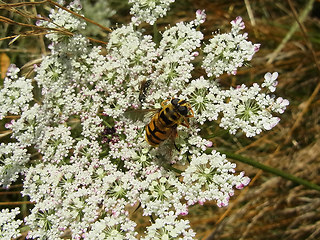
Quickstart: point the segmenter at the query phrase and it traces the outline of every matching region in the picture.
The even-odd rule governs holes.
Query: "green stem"
[[[310,182],[303,179],[287,173],[280,170],[276,168],[271,167],[258,162],[246,157],[236,154],[225,151],[223,151],[217,150],[221,153],[224,154],[229,158],[234,159],[262,170],[276,175],[296,183],[300,184],[309,188],[314,189],[320,191],[320,186],[316,184]]]
[[[155,22],[153,26],[154,41],[158,47],[160,43],[160,39],[159,32],[157,26],[157,25]]]
[[[23,203],[21,207],[21,213],[23,217],[23,218],[27,216],[28,215],[28,211],[26,202],[28,201],[28,197],[26,196],[24,196],[23,199]]]
[[[103,123],[104,121],[104,123],[108,128],[112,128],[112,125],[108,123],[108,122],[104,120]]]
[[[283,39],[279,46],[276,48],[274,52],[270,54],[269,61],[268,59],[267,64],[272,64],[272,63],[278,55],[283,48],[285,47],[286,43],[290,40],[293,35],[298,29],[299,25],[298,26],[298,22],[295,21],[286,35]],[[304,21],[313,8],[313,5],[315,0],[309,0],[306,5],[304,9],[302,11],[299,17],[299,21],[300,23],[304,22]]]
[[[167,165],[165,166],[168,170],[169,169],[179,174],[181,174],[183,171],[180,170],[171,166],[172,165]]]

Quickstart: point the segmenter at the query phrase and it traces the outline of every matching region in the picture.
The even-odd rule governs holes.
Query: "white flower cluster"
[[[99,81],[98,86],[102,90],[108,89],[108,96],[105,100],[106,104],[103,105],[105,114],[116,117],[120,116],[125,111],[127,107],[137,107],[139,104],[139,91],[140,83],[147,80],[152,72],[157,55],[155,44],[149,34],[144,36],[139,32],[134,30],[134,26],[131,24],[124,26],[113,31],[110,36],[107,48],[109,52],[109,54],[104,61],[105,63],[105,70],[102,77],[102,81]],[[112,88],[108,86],[112,84]]]
[[[19,143],[7,143],[9,144],[0,143],[0,186],[6,187],[10,187],[11,183],[17,180],[20,173],[23,173],[25,169],[25,164],[29,161],[30,155],[31,154],[28,154],[26,149],[22,147]]]
[[[188,229],[190,228],[189,221],[187,220],[177,219],[173,212],[169,212],[168,216],[162,219],[156,219],[154,224],[149,227],[147,227],[147,236],[140,239],[145,240],[150,240],[157,239],[155,240],[166,239],[177,239],[190,240],[194,239],[195,233],[192,229]]]
[[[55,29],[66,30],[71,32],[72,33],[85,28],[86,24],[85,22],[80,20],[81,19],[76,18],[70,13],[59,8],[58,10],[56,9],[52,9],[49,18],[52,21],[38,20],[36,24],[39,26],[50,28],[52,29],[52,33],[47,35],[46,37],[50,40],[54,42],[59,40],[62,41],[64,37],[62,37],[60,33],[55,33]],[[80,1],[81,0],[73,0],[75,1],[71,2],[68,8],[76,12],[78,12],[82,7]]]
[[[133,4],[130,10],[130,14],[133,15],[132,20],[133,23],[137,25],[144,21],[152,25],[153,25],[158,18],[163,17],[166,15],[168,10],[171,3],[175,2],[175,0],[129,0],[129,4]]]
[[[259,50],[260,44],[253,44],[249,41],[247,41],[247,33],[241,34],[238,32],[246,27],[243,22],[241,17],[237,17],[236,19],[231,22],[232,28],[230,33],[220,34],[215,35],[209,42],[203,50],[206,55],[205,55],[202,66],[205,70],[208,76],[209,77],[213,76],[218,77],[225,72],[229,74],[235,75],[237,73],[237,69],[247,62],[251,60],[253,55]]]
[[[203,47],[203,34],[197,28],[205,19],[205,11],[197,11],[195,20],[187,23],[182,22],[164,30],[158,46],[152,37],[141,32],[131,23],[115,29],[109,36],[106,54],[101,55],[101,47],[92,47],[87,39],[76,32],[85,23],[58,9],[50,14],[52,26],[63,26],[75,34],[62,38],[57,32],[49,34],[51,55],[44,57],[40,66],[35,67],[37,89],[33,89],[30,79],[18,78],[19,69],[12,67],[0,95],[8,105],[1,113],[3,118],[10,114],[17,115],[15,119],[5,125],[12,133],[13,143],[0,144],[2,186],[7,186],[17,179],[19,172],[23,175],[24,187],[23,194],[36,204],[24,222],[30,229],[27,237],[35,239],[139,239],[180,239],[193,239],[195,235],[187,220],[181,219],[193,204],[214,200],[219,207],[226,206],[235,189],[241,189],[249,183],[249,178],[235,171],[236,166],[219,153],[208,149],[213,143],[199,135],[204,122],[220,121],[220,126],[229,130],[233,134],[241,128],[249,137],[272,128],[279,120],[270,113],[283,113],[289,101],[268,95],[256,84],[249,88],[243,85],[235,89],[224,90],[213,80],[203,76],[193,79],[194,60],[199,54],[197,49]],[[144,126],[151,121],[144,122],[142,110],[154,108],[163,101],[174,97],[187,100],[191,104],[195,117],[190,119],[190,127],[177,126],[178,136],[173,144],[170,140],[164,142],[158,147],[151,147],[145,140]],[[130,217],[128,206],[140,206],[144,216],[150,216],[153,220],[144,232],[138,232],[136,224]],[[245,36],[239,35],[241,46],[237,47],[238,53],[243,52],[246,62],[257,46],[244,43]],[[271,92],[276,85],[277,73],[265,75],[264,87]],[[231,43],[244,25],[238,18],[233,23]],[[235,64],[231,70],[241,66],[234,61],[228,61],[223,71]],[[78,2],[72,4],[73,11],[80,8]],[[230,54],[230,49],[225,48],[226,53]]]
[[[33,100],[33,94],[32,92],[33,88],[31,79],[26,79],[23,77],[18,77],[19,70],[15,65],[11,65],[8,70],[7,76],[4,80],[3,88],[0,91],[0,100],[1,104],[0,113],[0,120],[7,116],[8,112],[15,115],[19,115],[22,112],[28,108],[29,102]]]
[[[22,235],[21,234],[18,230],[23,221],[21,220],[15,220],[16,215],[18,215],[20,213],[19,208],[15,208],[10,211],[9,209],[2,209],[0,213],[0,238],[3,240],[10,240],[14,238],[17,238]]]
[[[273,112],[282,114],[289,104],[289,101],[280,97],[277,98],[273,95],[268,95],[267,92],[274,92],[277,82],[278,73],[265,73],[265,80],[260,87],[256,82],[250,87],[243,85],[227,90],[220,89],[218,85],[214,82],[206,80],[202,77],[192,81],[182,92],[182,96],[188,100],[196,113],[195,117],[199,123],[203,124],[206,121],[210,121],[220,119],[220,123],[219,126],[228,130],[231,134],[235,134],[240,129],[245,132],[247,137],[252,137],[259,134],[264,130],[271,130],[281,119],[272,115]]]
[[[237,175],[232,175],[235,171],[234,169],[237,165],[226,160],[225,156],[217,152],[213,152],[209,155],[204,153],[204,154],[198,156],[194,156],[191,160],[190,166],[182,174],[184,183],[189,186],[186,190],[186,196],[185,198],[190,206],[198,202],[202,204],[207,201],[216,200],[219,207],[228,205],[229,199],[234,194],[233,189],[234,185],[238,189],[240,189],[247,185],[250,181],[249,177],[244,177],[244,173]],[[203,189],[200,192],[195,189]]]
[[[245,132],[247,137],[251,137],[260,134],[264,130],[271,130],[280,120],[280,118],[272,116],[272,112],[283,113],[286,108],[289,104],[289,101],[280,97],[276,98],[260,91],[262,90],[258,84],[254,83],[250,88],[244,85],[239,86],[236,88],[230,88],[230,90],[224,91],[225,97],[229,100],[223,104],[222,113],[223,115],[219,126],[225,129],[228,129],[231,134],[235,134],[239,128],[240,129]],[[273,73],[272,76],[277,76],[277,73]],[[268,76],[272,74],[270,73],[265,75]]]
[[[192,76],[191,73],[194,68],[192,61],[198,54],[196,48],[200,47],[203,36],[201,32],[196,30],[196,26],[193,22],[187,23],[181,22],[163,32],[159,47],[157,51],[159,58],[155,65],[155,70],[150,76],[151,82],[152,82],[148,96],[146,101],[151,101],[154,99],[166,98],[178,95],[179,92],[184,89],[185,84],[190,80]]]
[[[224,91],[218,87],[218,86],[215,82],[211,82],[205,79],[202,75],[199,79],[193,80],[191,82],[182,92],[183,98],[188,99],[193,109],[196,113],[195,117],[199,123],[203,124],[206,121],[210,121],[217,120],[219,114],[222,110],[222,104],[225,98]]]

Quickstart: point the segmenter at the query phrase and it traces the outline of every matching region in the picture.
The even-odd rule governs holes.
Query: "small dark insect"
[[[140,86],[139,99],[140,103],[144,102],[145,101],[147,92],[151,84],[151,80],[146,80],[146,79],[142,81],[141,80]]]

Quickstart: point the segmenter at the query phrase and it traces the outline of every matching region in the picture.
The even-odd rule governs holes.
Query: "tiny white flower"
[[[270,91],[270,92],[274,92],[276,89],[276,87],[278,83],[276,80],[278,77],[278,73],[276,72],[272,73],[272,74],[269,72],[264,75],[264,79],[265,79],[263,84],[261,86],[263,87],[267,87]]]
[[[200,10],[200,9],[196,11],[196,19],[194,21],[195,25],[199,25],[204,23],[206,19],[206,15],[205,10]]]

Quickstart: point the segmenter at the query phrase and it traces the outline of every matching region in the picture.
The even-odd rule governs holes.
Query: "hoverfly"
[[[185,100],[176,98],[172,98],[169,104],[165,104],[170,100],[168,99],[161,103],[161,108],[153,116],[150,122],[145,128],[145,138],[148,143],[152,146],[156,147],[165,140],[169,138],[173,138],[177,137],[177,126],[181,125],[189,128],[188,118],[194,117],[194,113],[192,109],[190,104]]]
[[[194,117],[194,113],[191,107],[190,103],[185,100],[180,99],[176,98],[172,98],[171,102],[170,99],[164,100],[161,104],[161,108],[150,109],[132,110],[125,112],[124,115],[128,118],[134,121],[141,120],[139,121],[144,121],[147,119],[152,119],[146,122],[145,131],[145,138],[147,143],[152,146],[157,147],[163,142],[169,138],[173,139],[177,137],[177,126],[181,125],[189,128],[188,118]]]

